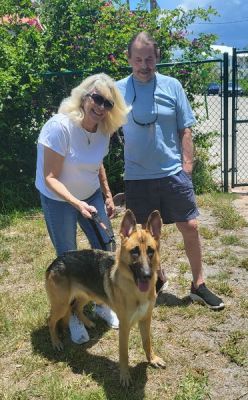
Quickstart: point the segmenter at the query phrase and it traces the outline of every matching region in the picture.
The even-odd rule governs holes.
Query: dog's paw
[[[84,324],[88,327],[86,328],[95,328],[96,324],[93,322],[89,320],[90,321],[86,324]]]
[[[60,351],[63,350],[64,347],[62,341],[58,340],[54,340],[56,341],[53,341],[52,345],[53,345],[54,350]]]
[[[83,316],[82,320],[81,320],[86,327],[89,328],[94,328],[96,326],[94,322],[89,319],[85,316]]]
[[[84,325],[88,328],[95,328],[96,324],[92,321],[87,318],[86,320],[86,317],[83,321]]]
[[[129,387],[129,386],[132,382],[132,380],[130,374],[128,370],[121,370],[120,373],[120,382],[123,387]]]
[[[163,359],[155,355],[151,360],[150,363],[153,367],[158,368],[165,368],[166,365]]]

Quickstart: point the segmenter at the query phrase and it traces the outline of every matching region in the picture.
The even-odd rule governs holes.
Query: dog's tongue
[[[140,291],[144,292],[148,291],[149,287],[149,281],[139,280],[138,278],[138,287]]]

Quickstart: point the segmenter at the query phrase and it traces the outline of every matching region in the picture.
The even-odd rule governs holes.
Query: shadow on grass
[[[163,305],[170,307],[177,307],[179,306],[184,307],[188,306],[192,304],[192,301],[190,297],[188,296],[186,296],[182,298],[180,298],[175,295],[171,293],[166,292],[164,293],[159,293],[158,297],[157,295],[156,306]]]
[[[90,354],[87,350],[91,348],[101,337],[108,328],[102,327],[96,330],[94,329],[90,331],[91,340],[83,345],[77,345],[72,343],[68,337],[64,337],[64,351],[59,352],[54,350],[52,347],[48,327],[43,326],[32,332],[31,337],[32,346],[34,353],[41,355],[54,363],[65,362],[71,369],[73,373],[90,375],[104,390],[107,399],[112,400],[143,400],[145,396],[144,390],[147,380],[147,376],[146,372],[148,364],[145,362],[140,363],[134,367],[130,367],[130,372],[132,379],[132,385],[127,389],[120,386],[119,377],[119,363],[111,360],[104,356]]]

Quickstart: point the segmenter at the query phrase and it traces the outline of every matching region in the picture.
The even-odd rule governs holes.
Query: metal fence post
[[[224,80],[223,91],[224,95],[223,102],[223,121],[224,143],[224,157],[223,161],[224,169],[224,192],[228,192],[228,164],[229,166],[228,159],[228,82],[229,78],[228,73],[228,62],[229,60],[228,53],[224,53],[223,61],[224,61],[223,75]]]
[[[236,126],[235,122],[236,116],[235,93],[236,79],[236,75],[237,55],[236,48],[233,48],[232,65],[232,130],[231,128],[232,136],[231,135],[232,143],[232,169],[231,167],[232,174],[231,185],[232,189],[234,187],[236,172],[236,168],[237,164],[236,157],[237,156],[236,151],[237,138],[236,137]]]

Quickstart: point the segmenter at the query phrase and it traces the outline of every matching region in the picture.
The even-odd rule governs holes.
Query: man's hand
[[[189,175],[191,176],[192,175],[193,167],[193,162],[191,161],[183,161],[183,168],[184,172],[185,172]]]

